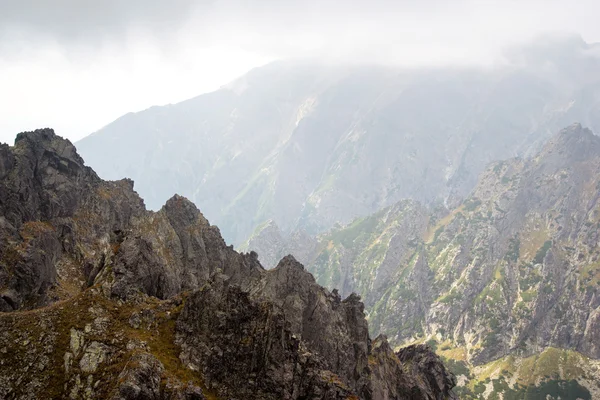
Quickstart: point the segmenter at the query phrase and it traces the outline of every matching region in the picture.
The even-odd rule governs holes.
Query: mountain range
[[[385,334],[392,348],[428,343],[458,378],[455,392],[460,398],[515,399],[587,399],[599,397],[600,355],[597,250],[598,138],[591,132],[600,132],[600,47],[576,37],[546,37],[527,45],[506,50],[504,62],[490,67],[452,67],[408,68],[368,65],[338,65],[306,60],[280,61],[256,69],[219,90],[180,103],[128,114],[75,144],[86,160],[104,179],[132,178],[151,209],[158,209],[175,191],[187,196],[219,227],[225,239],[241,250],[253,253],[267,269],[274,268],[290,253],[314,275],[318,283],[345,297],[357,292],[364,301],[371,337]]]
[[[0,366],[0,398],[53,397],[133,399],[271,398],[302,399],[591,399],[600,397],[600,268],[598,238],[600,227],[600,139],[592,132],[600,132],[600,46],[575,37],[544,37],[528,45],[507,50],[503,62],[493,66],[408,68],[392,66],[328,64],[312,60],[278,61],[254,70],[216,91],[179,103],[127,114],[74,145],[46,129],[18,134],[14,147],[0,144]]]
[[[370,65],[339,66],[310,61],[282,61],[258,68],[219,90],[180,103],[128,114],[75,144],[88,163],[105,179],[132,178],[150,208],[157,209],[175,192],[190,198],[220,227],[225,239],[238,247],[261,225],[272,219],[286,235],[301,229],[312,235],[372,213],[408,197],[427,205],[455,206],[471,191],[484,167],[491,161],[534,154],[552,134],[575,121],[600,132],[600,47],[575,37],[546,39],[507,52],[505,64],[493,67],[442,67],[413,69]]]
[[[357,291],[364,299],[372,335],[386,333],[394,346],[428,341],[445,358],[459,377],[459,395],[463,398],[539,398],[586,399],[600,397],[600,250],[598,238],[600,227],[600,138],[576,123],[554,135],[540,151],[529,158],[516,158],[491,163],[480,176],[478,183],[465,200],[450,210],[428,207],[414,200],[406,200],[318,236],[286,239],[273,222],[264,225],[248,243],[248,247],[272,257],[292,251],[324,287],[339,288],[342,295]]]

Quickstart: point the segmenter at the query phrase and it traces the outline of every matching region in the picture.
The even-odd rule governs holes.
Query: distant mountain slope
[[[541,42],[511,54],[508,66],[496,68],[445,68],[414,70],[375,66],[337,67],[305,62],[278,62],[256,70],[216,92],[176,104],[126,115],[76,144],[88,163],[105,179],[132,177],[149,206],[156,209],[175,191],[192,199],[221,227],[224,237],[236,244],[242,243],[257,226],[271,219],[286,233],[300,227],[310,233],[323,232],[337,222],[344,224],[408,197],[427,204],[445,202],[452,206],[472,189],[480,172],[490,161],[533,153],[552,133],[576,121],[600,132],[600,60],[597,47],[576,39]]]
[[[550,380],[576,380],[598,395],[597,386],[600,382],[600,192],[600,138],[577,124],[559,132],[531,159],[517,158],[494,163],[483,172],[476,187],[464,202],[448,212],[430,211],[415,201],[407,200],[319,236],[317,241],[305,241],[313,249],[299,258],[324,286],[340,288],[342,294],[357,291],[364,299],[372,332],[386,334],[394,344],[427,340],[438,342],[438,353],[473,367],[471,389],[510,384],[532,385],[548,380],[547,391],[559,383]],[[260,252],[259,243],[268,241],[266,229],[257,233],[247,246]],[[535,365],[539,356],[541,365],[528,373],[520,365]],[[565,392],[561,398],[575,398]],[[576,384],[571,393],[579,391]]]

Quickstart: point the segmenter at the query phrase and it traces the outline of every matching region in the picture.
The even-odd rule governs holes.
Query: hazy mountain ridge
[[[182,193],[199,205],[221,228],[226,239],[240,245],[256,227],[270,218],[286,233],[300,228],[314,234],[331,228],[337,222],[344,224],[408,197],[427,204],[444,202],[453,206],[474,187],[478,175],[490,161],[534,153],[551,134],[576,120],[595,130],[600,130],[600,60],[597,56],[597,46],[584,43],[580,38],[539,43],[512,55],[508,66],[487,69],[465,68],[444,68],[417,70],[370,66],[336,67],[307,62],[278,62],[256,70],[221,90],[174,105],[155,108],[125,116],[76,144],[80,151],[101,176],[111,179],[131,176],[151,208],[157,208],[174,192]]]
[[[319,236],[312,252],[302,260],[324,286],[340,288],[342,294],[356,291],[364,297],[371,330],[386,333],[395,344],[419,340],[436,340],[440,354],[471,366],[472,377],[464,396],[472,395],[482,388],[494,386],[486,393],[515,391],[514,395],[530,390],[546,390],[565,399],[582,392],[574,386],[562,392],[555,388],[527,389],[527,385],[539,385],[545,380],[576,380],[596,394],[600,349],[599,236],[600,138],[576,124],[556,134],[532,159],[513,159],[494,163],[485,170],[474,190],[463,203],[446,213],[439,209],[429,210],[415,201],[407,200]],[[260,252],[260,242],[252,238],[247,246]],[[539,372],[529,373],[518,368],[522,363]],[[264,243],[270,240],[257,231],[256,237]],[[543,374],[534,367],[537,357]],[[547,362],[555,367],[541,368]]]

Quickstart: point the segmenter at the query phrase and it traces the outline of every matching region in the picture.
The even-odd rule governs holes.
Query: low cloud
[[[431,65],[490,65],[507,58],[505,48],[528,41],[547,31],[581,35],[588,42],[600,41],[600,27],[595,19],[600,13],[600,2],[589,0],[574,2],[562,0],[499,1],[461,0],[451,2],[440,0],[409,1],[317,0],[298,1],[274,0],[174,0],[169,2],[158,0],[36,0],[0,0],[0,107],[6,116],[0,124],[0,140],[11,141],[16,131],[46,125],[57,127],[61,133],[75,139],[94,131],[122,114],[155,105],[179,101],[219,87],[251,68],[279,58],[306,57],[331,62],[392,64],[412,66]]]

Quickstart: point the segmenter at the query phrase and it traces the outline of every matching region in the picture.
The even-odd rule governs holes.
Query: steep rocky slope
[[[0,309],[0,399],[68,398],[103,399],[202,399],[206,398],[311,399],[452,399],[455,380],[428,346],[418,345],[394,352],[383,335],[371,341],[361,299],[353,294],[344,299],[318,285],[312,276],[292,256],[282,259],[276,268],[265,272],[254,253],[239,254],[224,242],[217,227],[211,225],[190,201],[174,195],[158,212],[146,211],[130,180],[105,182],[83,163],[72,144],[46,129],[18,134],[14,147],[0,145]]]
[[[446,211],[441,208],[430,210],[410,199],[320,236],[316,243],[306,242],[313,249],[300,259],[324,286],[340,288],[342,296],[355,290],[365,301],[372,334],[387,333],[393,344],[430,340],[438,343],[438,353],[458,361],[455,372],[471,370],[470,394],[465,388],[464,395],[503,393],[516,396],[531,385],[561,398],[588,398],[600,388],[600,260],[598,236],[600,220],[600,139],[576,123],[552,137],[538,154],[529,159],[512,159],[490,165],[469,197],[456,208]],[[260,251],[260,242],[268,242],[268,230],[262,230],[247,246]],[[574,378],[579,384],[565,383]]]
[[[534,153],[554,132],[576,121],[600,132],[600,60],[597,45],[588,45],[578,38],[544,41],[507,55],[507,65],[495,68],[440,68],[411,70],[399,68],[368,66],[341,67],[307,62],[280,62],[259,68],[218,91],[177,104],[126,115],[77,143],[79,151],[103,179],[132,178],[151,208],[158,209],[175,191],[191,199],[221,228],[225,238],[236,246],[244,242],[257,226],[271,219],[286,233],[301,228],[312,234],[328,230],[336,223],[346,224],[356,217],[365,216],[408,197],[426,204],[447,202],[452,207],[474,187],[478,175],[490,161]]]

